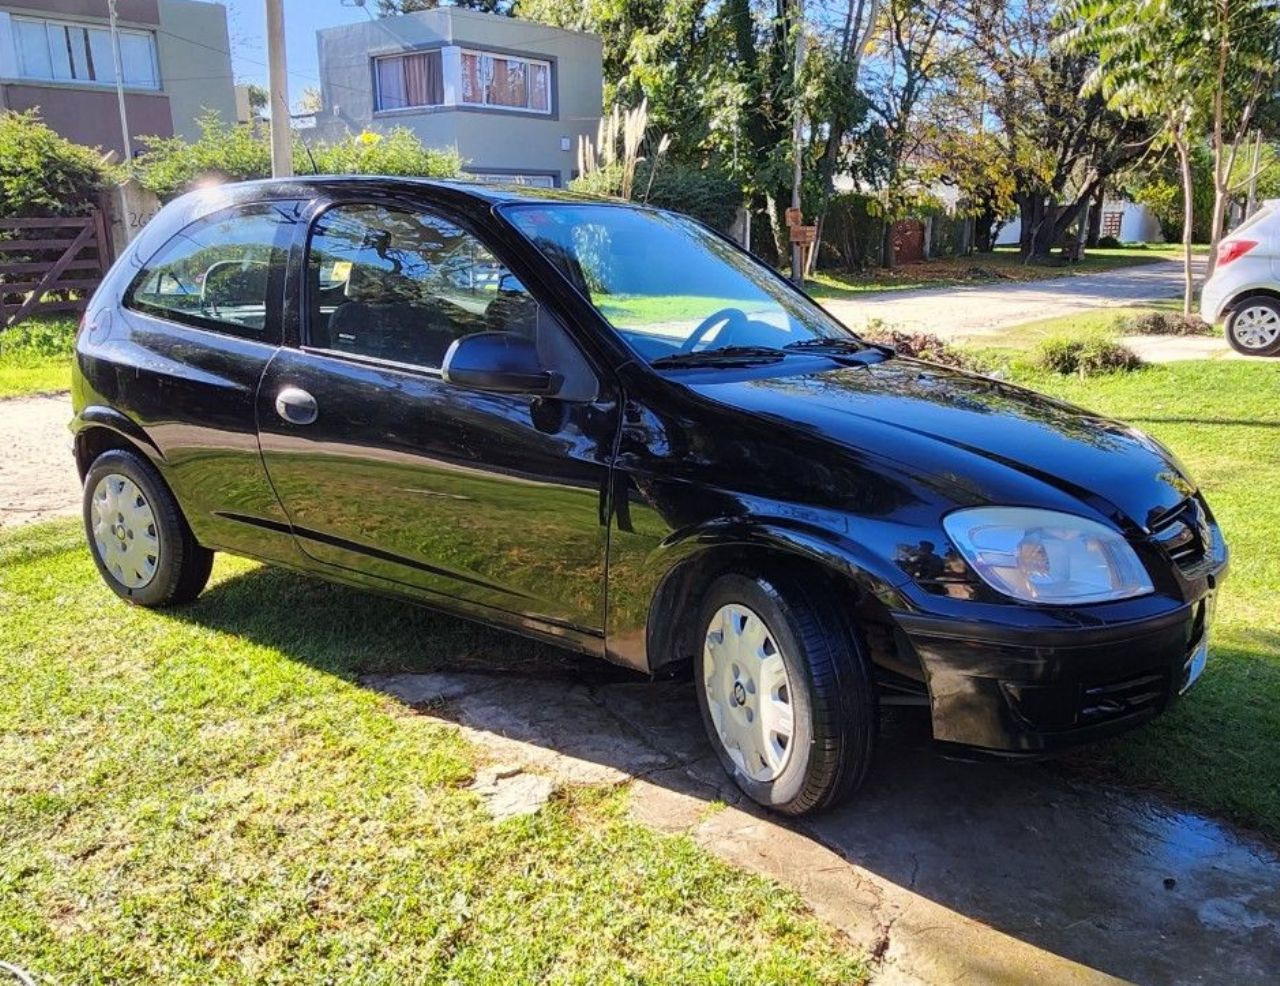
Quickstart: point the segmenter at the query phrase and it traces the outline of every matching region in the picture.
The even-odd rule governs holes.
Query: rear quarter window
[[[293,201],[250,204],[219,212],[187,225],[151,256],[130,284],[124,299],[127,308],[182,324],[273,344],[280,341],[280,307],[288,253],[298,219],[299,204]]]

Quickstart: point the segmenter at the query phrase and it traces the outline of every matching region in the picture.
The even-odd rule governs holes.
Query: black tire
[[[1264,309],[1270,312],[1280,321],[1280,300],[1269,296],[1259,295],[1248,297],[1234,305],[1225,322],[1225,333],[1228,342],[1234,350],[1245,355],[1270,357],[1280,355],[1280,333],[1268,344],[1257,346],[1250,346],[1241,341],[1237,333],[1237,323],[1243,313]]]
[[[83,498],[83,517],[88,544],[98,570],[105,583],[122,598],[132,603],[149,607],[161,607],[191,601],[202,591],[209,579],[214,552],[197,543],[174,497],[153,466],[136,453],[124,450],[109,450],[93,461],[85,476]],[[110,476],[123,477],[137,486],[152,514],[157,545],[153,573],[144,585],[130,586],[109,569],[98,547],[93,521],[93,498],[100,482]]]
[[[804,578],[785,575],[767,577],[735,573],[719,577],[707,588],[699,612],[695,648],[694,677],[700,711],[709,739],[725,769],[750,799],[785,815],[797,816],[824,809],[850,796],[861,785],[873,758],[878,730],[878,708],[868,660],[848,619],[829,593]],[[786,668],[794,728],[783,767],[772,778],[757,779],[747,774],[719,736],[712,714],[707,681],[707,635],[715,631],[712,622],[723,607],[736,604],[754,611],[763,621]],[[713,657],[710,664],[713,681],[718,672]]]

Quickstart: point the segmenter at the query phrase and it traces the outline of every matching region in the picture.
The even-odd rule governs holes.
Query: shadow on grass
[[[944,758],[931,742],[928,718],[919,710],[885,710],[878,758],[864,787],[850,803],[797,824],[763,815],[753,824],[777,826],[831,850],[892,883],[1023,941],[1110,974],[1140,981],[1264,982],[1280,964],[1280,862],[1264,848],[1208,820],[1108,784],[1104,775],[1081,781],[1059,767]],[[500,755],[514,741],[542,756],[532,761],[586,783],[636,776],[695,799],[734,801],[734,788],[708,749],[689,681],[650,682],[634,673],[393,600],[270,569],[256,569],[220,582],[175,616],[277,649],[288,658],[391,695],[410,707],[485,735]],[[957,953],[955,973],[964,972],[971,960]]]

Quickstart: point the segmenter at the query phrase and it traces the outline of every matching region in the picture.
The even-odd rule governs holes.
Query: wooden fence
[[[95,210],[87,216],[0,219],[0,330],[34,315],[51,312],[81,312],[112,261],[111,240],[103,210]]]

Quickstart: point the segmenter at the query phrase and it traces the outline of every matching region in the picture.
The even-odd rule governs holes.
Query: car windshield
[[[582,291],[604,318],[643,357],[651,362],[694,354],[722,354],[739,358],[766,350],[857,344],[857,338],[812,302],[792,290],[769,268],[690,219],[671,213],[611,204],[555,204],[507,206],[503,214]]]

